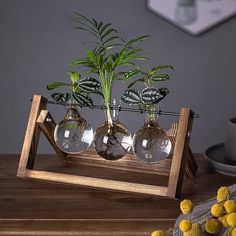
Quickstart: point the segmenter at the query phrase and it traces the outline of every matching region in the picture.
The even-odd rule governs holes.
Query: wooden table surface
[[[135,235],[149,236],[152,231],[158,228],[166,229],[173,227],[175,220],[180,213],[179,206],[179,200],[174,200],[115,192],[111,192],[53,183],[43,182],[33,180],[17,178],[16,173],[19,159],[19,155],[0,155],[0,235],[77,235],[90,236],[97,235],[104,236],[113,235],[118,236]],[[196,203],[203,201],[214,196],[218,187],[223,186],[231,185],[236,183],[236,178],[222,175],[211,171],[203,157],[199,155],[196,158],[199,167],[195,181],[185,179],[182,194],[182,198],[189,198]],[[38,155],[36,159],[35,169],[49,170],[57,172],[76,173],[87,175],[94,173],[116,177],[138,179],[153,182],[157,182],[157,176],[137,173],[128,174],[126,171],[108,170],[103,168],[87,166],[61,166],[57,157],[53,155]]]

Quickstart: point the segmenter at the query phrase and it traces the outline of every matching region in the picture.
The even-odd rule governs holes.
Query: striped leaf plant
[[[60,92],[52,93],[51,96],[56,102],[62,102],[74,104],[76,103],[80,106],[93,106],[93,101],[91,97],[90,96],[91,93],[95,93],[100,94],[100,91],[101,85],[99,81],[92,77],[81,78],[81,76],[78,72],[74,71],[72,71],[68,73],[70,77],[70,82],[52,82],[47,85],[47,90],[52,90],[62,88],[66,88],[70,91],[69,92],[61,93]]]
[[[141,108],[147,110],[151,109],[154,105],[158,104],[169,92],[169,89],[164,87],[158,88],[156,88],[153,86],[160,82],[164,81],[169,80],[170,76],[167,74],[162,72],[163,69],[169,69],[173,70],[174,68],[172,66],[168,65],[160,65],[156,67],[154,67],[147,72],[137,69],[135,71],[131,71],[128,73],[132,73],[136,75],[141,75],[141,78],[136,79],[131,83],[128,85],[128,89],[125,91],[121,97],[121,100],[125,103],[129,105],[137,105]],[[137,83],[141,83],[145,86],[142,90],[132,89],[131,88]],[[127,80],[125,75],[123,76],[124,80]]]

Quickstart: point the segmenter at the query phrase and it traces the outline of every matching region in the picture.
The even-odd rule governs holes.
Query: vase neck
[[[119,112],[118,105],[116,99],[113,99],[112,102],[112,104],[108,104],[106,105],[107,107],[105,115],[106,115],[106,121],[112,125],[113,122],[118,122],[119,120]]]
[[[68,108],[67,109],[66,115],[66,119],[71,120],[78,119],[80,116],[78,109],[74,106],[73,105]]]
[[[155,106],[152,106],[147,108],[148,111],[145,115],[145,124],[156,123],[158,123],[158,115],[157,110]]]
[[[119,120],[119,111],[117,101],[118,100],[114,99],[112,101],[112,119],[114,122],[118,122]]]

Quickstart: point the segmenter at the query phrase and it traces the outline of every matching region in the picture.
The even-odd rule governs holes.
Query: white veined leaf
[[[164,81],[169,79],[169,75],[167,74],[158,74],[154,76],[153,76],[151,80],[151,81],[155,82]]]
[[[160,99],[162,96],[157,89],[156,89],[152,87],[150,87],[143,89],[143,90],[141,95],[143,104],[148,104],[146,105],[154,104],[156,100]]]
[[[98,81],[94,78],[84,78],[82,79],[78,82],[78,86],[84,90],[89,91],[94,91],[98,90],[101,86],[100,82]]]
[[[70,98],[70,94],[68,93],[63,94],[65,93],[54,93],[50,95],[52,96],[51,97],[57,102],[68,102]]]
[[[128,89],[130,90],[126,90],[122,96],[121,99],[123,102],[129,105],[137,105],[141,103],[141,99],[140,94],[138,90]]]
[[[168,96],[169,90],[170,89],[164,88],[160,88],[159,90],[158,88],[158,92],[163,96],[161,97],[154,102],[154,104],[156,104],[160,102],[167,94]]]
[[[73,98],[77,101],[79,105],[84,106],[92,106],[93,104],[93,103],[92,99],[88,96],[84,94],[78,93],[74,93],[73,96]]]

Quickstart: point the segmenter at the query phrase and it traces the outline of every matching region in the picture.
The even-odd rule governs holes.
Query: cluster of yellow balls
[[[230,200],[230,191],[228,187],[220,187],[217,192],[217,202],[210,208],[211,216],[204,224],[205,231],[209,234],[213,235],[218,233],[222,226],[228,228],[228,236],[236,236],[236,200]],[[201,224],[192,223],[188,220],[185,219],[180,222],[179,227],[182,232],[184,236],[202,236]],[[180,203],[180,207],[183,214],[187,214],[191,212],[193,208],[193,203],[189,200],[184,200]]]
[[[211,216],[205,223],[204,226],[206,232],[211,235],[217,234],[222,227],[226,227],[228,231],[228,236],[236,236],[236,200],[230,200],[230,191],[228,187],[220,187],[217,192],[217,202],[210,208]],[[185,219],[180,222],[179,227],[182,232],[184,236],[202,236],[202,229],[201,224],[193,223],[189,219]],[[193,210],[194,206],[191,200],[186,199],[180,202],[180,208],[183,214],[186,215],[190,213]],[[169,232],[165,232],[161,230],[157,230],[152,232],[151,236],[163,236],[170,235]]]

